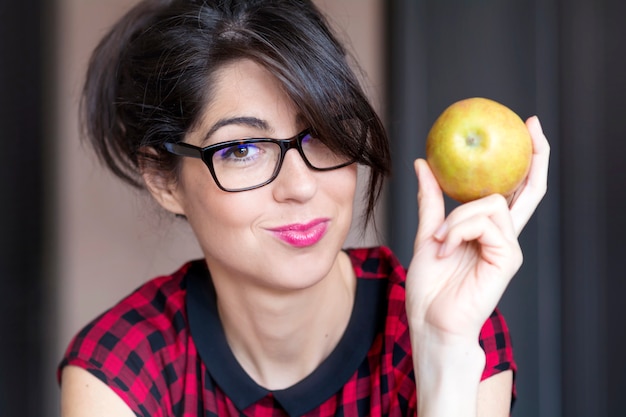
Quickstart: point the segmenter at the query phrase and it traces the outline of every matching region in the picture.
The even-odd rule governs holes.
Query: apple
[[[532,155],[532,141],[526,125],[518,115],[506,106],[487,98],[474,97],[458,101],[449,106],[435,121],[428,134],[426,144],[426,159],[442,190],[453,199],[463,203],[496,193],[509,198],[525,179],[530,167]]]

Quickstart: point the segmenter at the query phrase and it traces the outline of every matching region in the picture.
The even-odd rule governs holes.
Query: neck
[[[356,282],[350,261],[346,254],[341,252],[328,275],[311,287],[299,290],[277,292],[253,286],[232,285],[233,280],[215,281],[218,298],[218,309],[228,342],[236,358],[249,375],[260,385],[270,390],[283,389],[293,385],[315,370],[337,345],[345,330],[351,315],[356,289]]]

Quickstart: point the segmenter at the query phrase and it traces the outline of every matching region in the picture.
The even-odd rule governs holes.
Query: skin
[[[229,344],[238,360],[253,379],[270,390],[289,387],[314,370],[335,347],[347,325],[354,300],[356,281],[349,260],[341,250],[349,229],[356,185],[356,165],[322,173],[308,169],[297,152],[289,151],[277,179],[267,186],[241,193],[227,193],[219,190],[201,160],[184,158],[179,179],[175,184],[147,174],[145,180],[153,196],[166,210],[186,216],[204,252],[219,295],[218,306]],[[479,383],[485,360],[475,337],[520,264],[522,255],[516,238],[545,192],[548,146],[535,117],[527,122],[536,148],[530,175],[510,207],[502,198],[488,197],[459,207],[445,218],[442,192],[424,160],[415,161],[419,184],[420,225],[415,243],[415,253],[407,275],[407,309],[414,346],[421,346],[414,352],[420,416],[509,416],[512,374],[509,370]],[[187,142],[200,146],[241,137],[289,138],[304,128],[296,108],[270,74],[250,61],[238,61],[220,70],[215,95],[198,127],[188,134]],[[82,369],[69,366],[63,371],[62,416],[130,416],[134,415],[111,389]],[[320,218],[328,220],[328,230],[320,242],[308,248],[295,248],[276,238],[268,229],[292,223],[304,223]],[[255,123],[228,123],[214,130],[223,121],[243,117]]]

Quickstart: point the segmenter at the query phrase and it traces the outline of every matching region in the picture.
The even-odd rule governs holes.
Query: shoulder
[[[353,268],[358,279],[364,281],[377,280],[384,284],[378,287],[385,289],[385,301],[387,305],[386,312],[387,317],[394,317],[398,320],[404,323],[406,322],[405,305],[405,292],[406,270],[405,268],[389,248],[385,246],[348,249],[347,251],[352,261]]]
[[[179,361],[184,360],[180,353],[188,350],[184,345],[190,341],[186,308],[186,287],[188,271],[200,261],[194,261],[184,265],[171,275],[165,275],[151,279],[87,325],[76,335],[69,345],[58,369],[58,377],[60,384],[63,369],[69,365],[74,365],[87,371],[106,384],[129,404],[145,404],[152,395],[158,380],[165,370],[172,372]]]
[[[357,277],[368,279],[388,279],[394,284],[404,285],[406,277],[406,271],[404,267],[390,249],[385,246],[379,246],[375,247],[353,248],[346,250],[351,259]]]
[[[386,336],[396,344],[394,354],[402,353],[403,358],[409,359],[411,352],[408,321],[406,315],[406,296],[405,292],[406,270],[390,249],[384,246],[377,247],[348,249],[347,252],[351,258],[356,275],[359,279],[368,280],[384,280],[386,289],[385,330]],[[482,377],[484,379],[506,370],[511,370],[516,374],[516,365],[514,359],[510,332],[504,317],[497,308],[484,324],[481,330],[479,342],[486,355],[486,365]]]
[[[384,246],[351,249],[347,251],[351,258],[355,274],[359,282],[357,291],[366,288],[370,289],[368,305],[370,310],[376,305],[381,334],[387,342],[393,342],[399,345],[402,349],[395,348],[396,353],[403,352],[403,356],[410,355],[411,350],[409,341],[408,322],[406,314],[406,294],[405,290],[406,272],[404,267],[390,249]]]
[[[381,247],[362,248],[347,250],[352,259],[355,273],[359,281],[359,288],[373,286],[377,288],[376,296],[369,299],[366,310],[370,311],[375,309],[377,317],[364,320],[377,327],[376,337],[370,347],[366,359],[362,363],[357,374],[356,384],[363,384],[361,389],[365,392],[372,387],[385,387],[381,394],[385,403],[392,404],[404,415],[411,415],[414,409],[416,396],[410,335],[406,311],[406,296],[405,292],[406,270],[388,247]],[[366,328],[367,324],[363,323],[361,328]]]
[[[122,339],[128,336],[129,332],[140,332],[147,336],[154,330],[167,331],[169,327],[182,325],[185,319],[186,274],[193,263],[187,263],[172,274],[157,277],[146,282],[111,308],[85,326],[74,338],[74,346],[82,340],[89,339],[95,340],[101,343],[111,339]]]

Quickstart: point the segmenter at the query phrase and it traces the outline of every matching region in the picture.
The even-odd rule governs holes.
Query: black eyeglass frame
[[[306,156],[302,147],[302,141],[307,135],[311,133],[311,129],[305,129],[293,137],[286,139],[256,138],[240,139],[222,142],[204,147],[200,147],[183,142],[166,142],[162,145],[170,153],[179,156],[201,159],[208,168],[217,186],[222,190],[228,192],[239,192],[251,190],[262,187],[274,181],[280,172],[287,151],[291,149],[296,149],[309,169],[317,171],[328,171],[338,169],[352,164],[357,161],[354,158],[335,166],[322,168],[318,168],[311,163]],[[279,159],[273,172],[269,179],[262,183],[249,187],[238,189],[230,189],[223,187],[216,175],[212,159],[214,154],[222,149],[238,145],[252,144],[254,143],[274,143],[279,145],[281,153]]]

